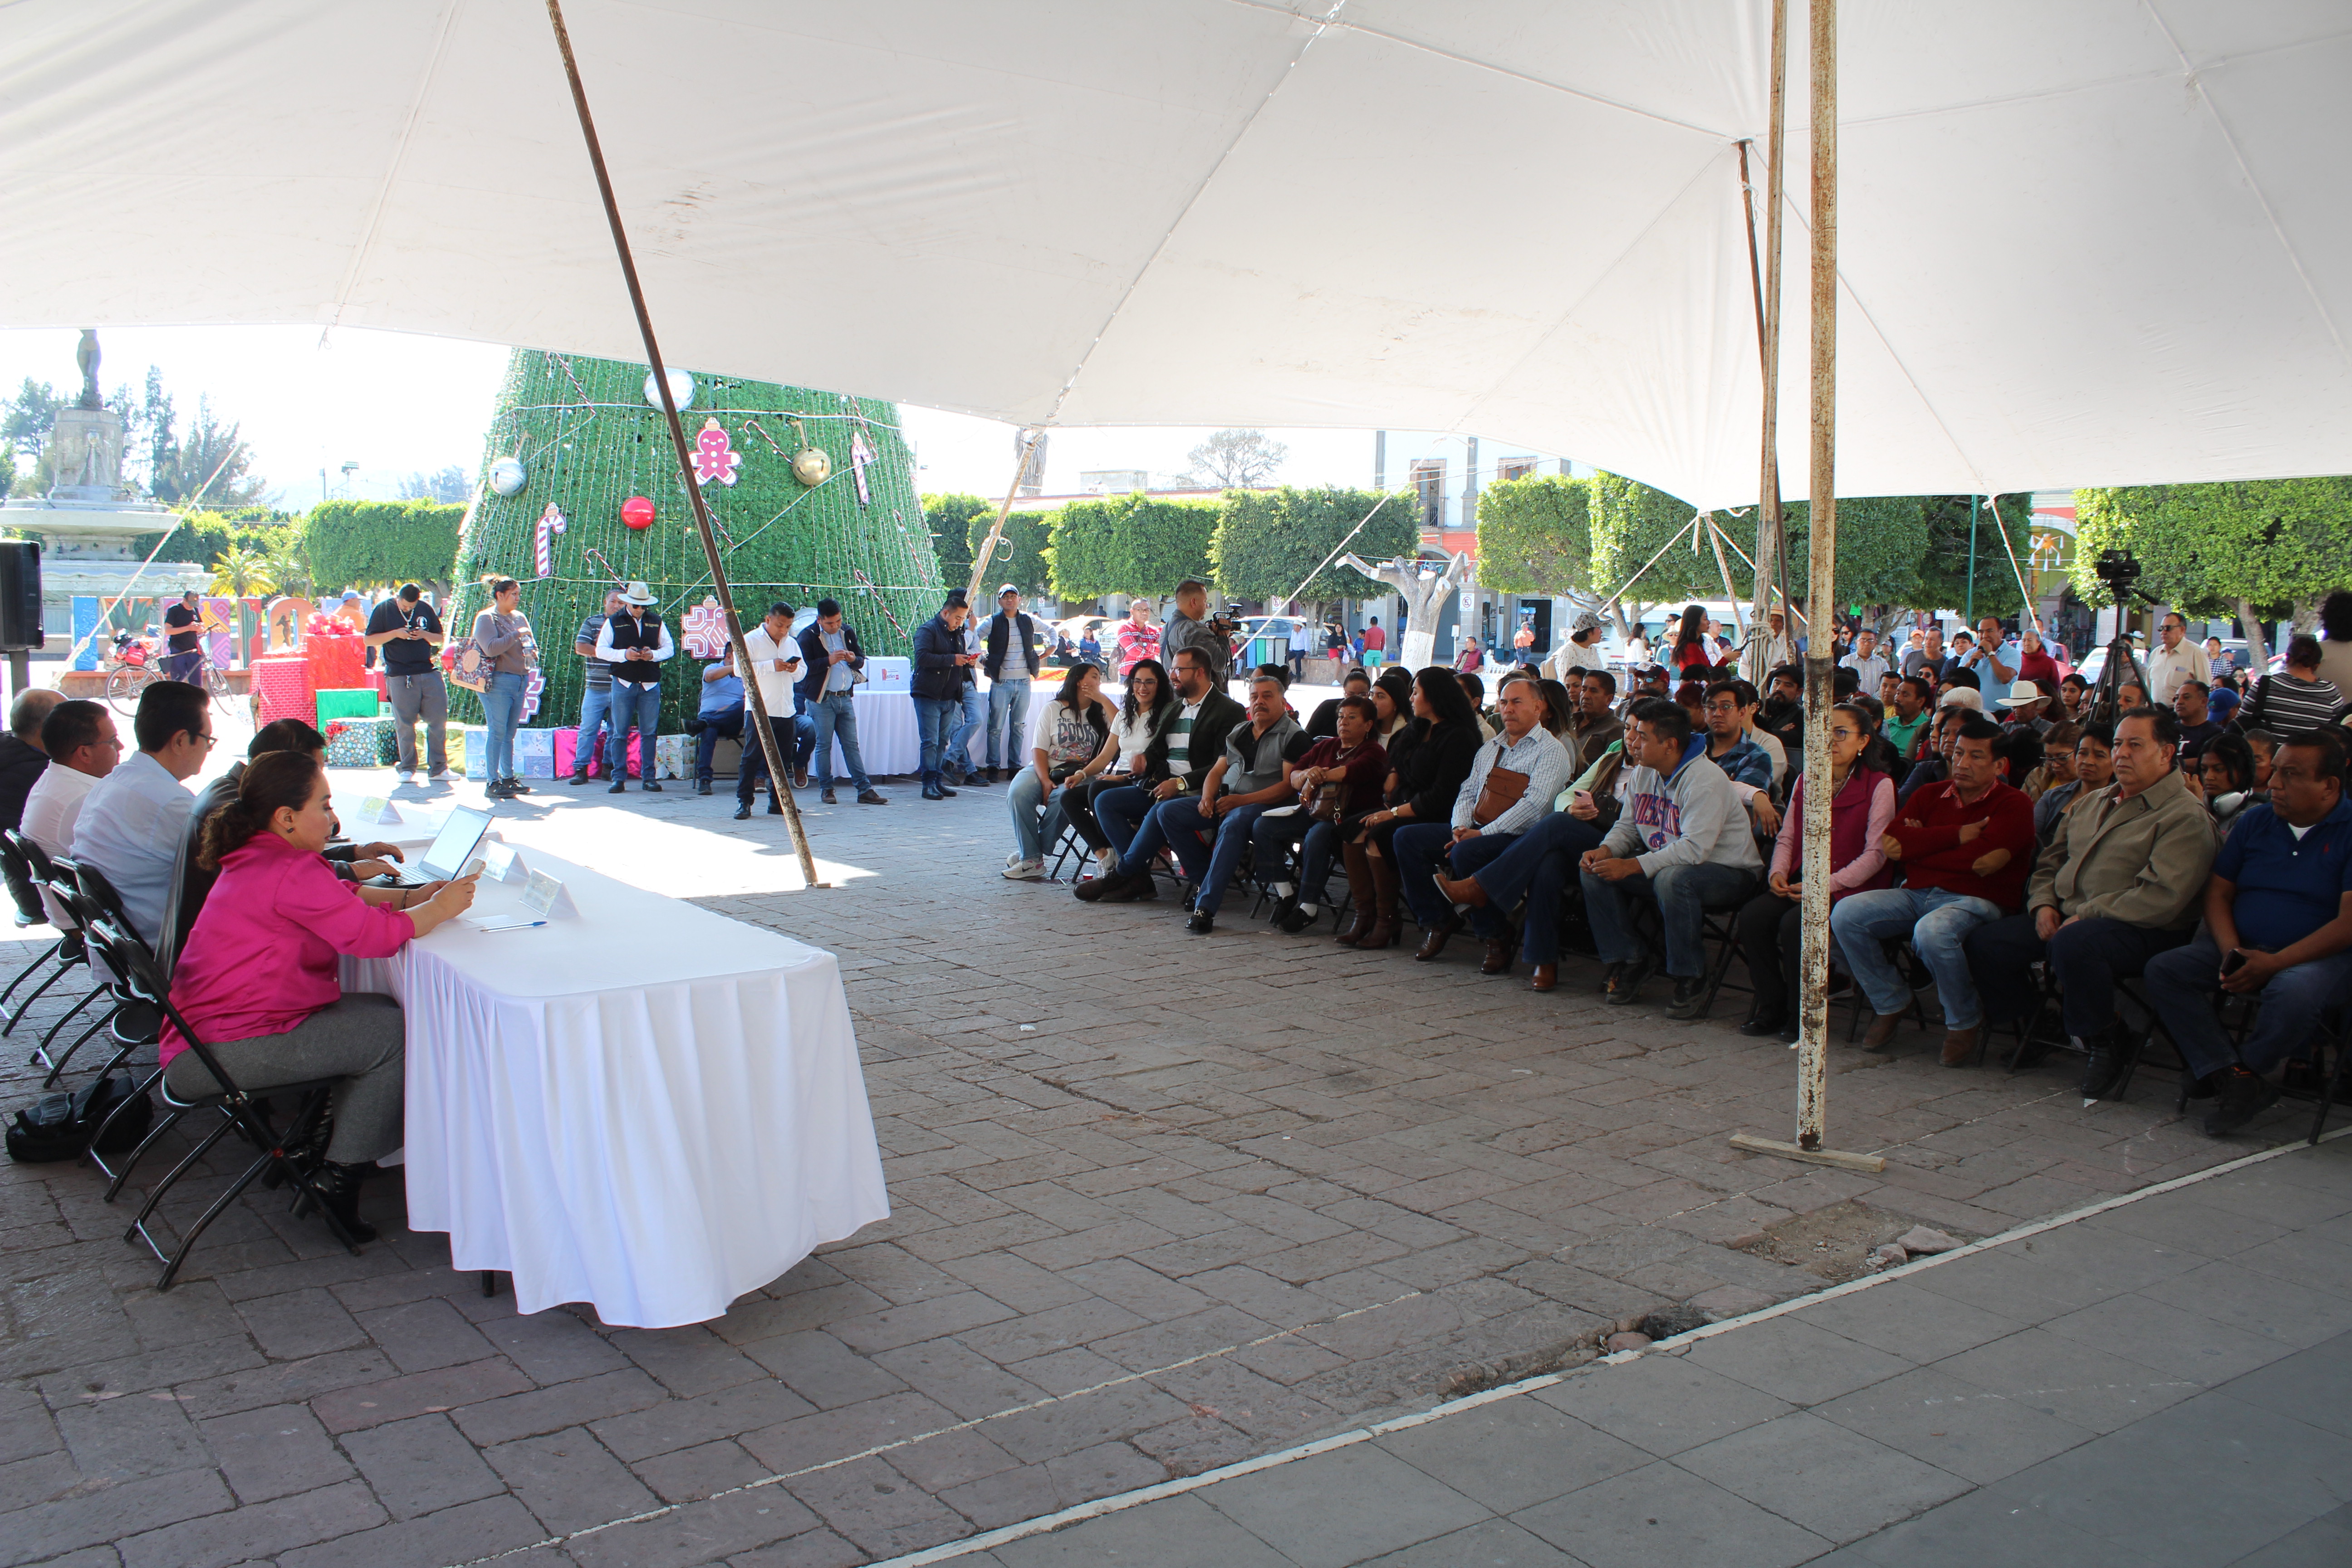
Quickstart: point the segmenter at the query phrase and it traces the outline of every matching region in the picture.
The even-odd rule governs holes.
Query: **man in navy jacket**
[[[969,612],[967,595],[961,589],[950,592],[940,612],[918,629],[915,637],[911,688],[921,743],[922,796],[929,801],[950,797],[958,792],[946,785],[941,775],[950,728],[961,711],[965,691],[974,681],[972,668],[981,656],[968,650],[964,629]]]

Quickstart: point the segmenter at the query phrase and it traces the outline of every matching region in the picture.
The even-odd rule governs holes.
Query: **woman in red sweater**
[[[341,882],[321,857],[334,826],[327,777],[317,758],[300,752],[266,752],[247,765],[236,796],[205,823],[199,859],[220,871],[173,971],[172,1002],[222,1066],[247,1090],[335,1077],[332,1132],[318,1184],[346,1230],[362,1242],[375,1235],[356,1215],[361,1166],[400,1146],[404,1087],[404,1014],[389,995],[341,993],[337,955],[384,957],[471,905],[475,878],[411,889],[382,889]],[[217,1093],[219,1086],[174,1026],[165,1024],[159,1050],[168,1089],[184,1100]]]

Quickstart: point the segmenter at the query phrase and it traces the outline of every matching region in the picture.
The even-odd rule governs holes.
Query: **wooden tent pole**
[[[979,615],[982,590],[988,564],[1003,534],[1013,504],[1022,486],[1026,482],[1036,454],[1042,448],[1042,432],[1033,427],[1023,433],[1029,437],[1023,446],[1022,455],[997,518],[981,550],[975,553],[971,574],[967,591],[967,600],[975,616]]]
[[[1753,601],[1756,620],[1769,626],[1771,588],[1776,584],[1789,633],[1793,639],[1797,624],[1787,589],[1787,544],[1778,460],[1778,435],[1785,163],[1787,0],[1774,0],[1770,40],[1763,255],[1759,268],[1753,190],[1748,169],[1748,143],[1740,148],[1743,200],[1748,204],[1748,238],[1763,385],[1758,544]],[[1769,675],[1769,637],[1749,662],[1750,679],[1761,689]]]
[[[806,887],[823,888],[792,790],[791,773],[774,736],[714,534],[706,500],[693,469],[691,448],[668,385],[667,368],[658,346],[559,1],[547,0],[547,8],[628,292],[668,427],[739,670],[746,676],[746,697],[770,773],[772,798],[781,803]]]

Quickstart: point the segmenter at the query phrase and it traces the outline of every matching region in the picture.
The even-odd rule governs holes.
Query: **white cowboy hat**
[[[652,605],[656,600],[646,582],[640,580],[631,582],[620,596],[625,603],[635,605]]]
[[[1938,708],[1963,708],[1981,712],[1983,708],[1981,695],[1977,689],[1965,686],[1954,686],[1945,689],[1938,701]]]
[[[2012,709],[2020,709],[2042,700],[2044,696],[2036,683],[2031,680],[2021,679],[2014,682],[2009,696],[2001,700],[2001,706]]]

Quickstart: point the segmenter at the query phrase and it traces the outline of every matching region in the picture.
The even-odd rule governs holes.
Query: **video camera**
[[[2094,563],[2094,571],[2106,590],[2113,603],[2120,605],[2128,598],[2136,596],[2155,601],[2137,585],[2143,568],[2129,551],[2115,548],[2103,550]]]

